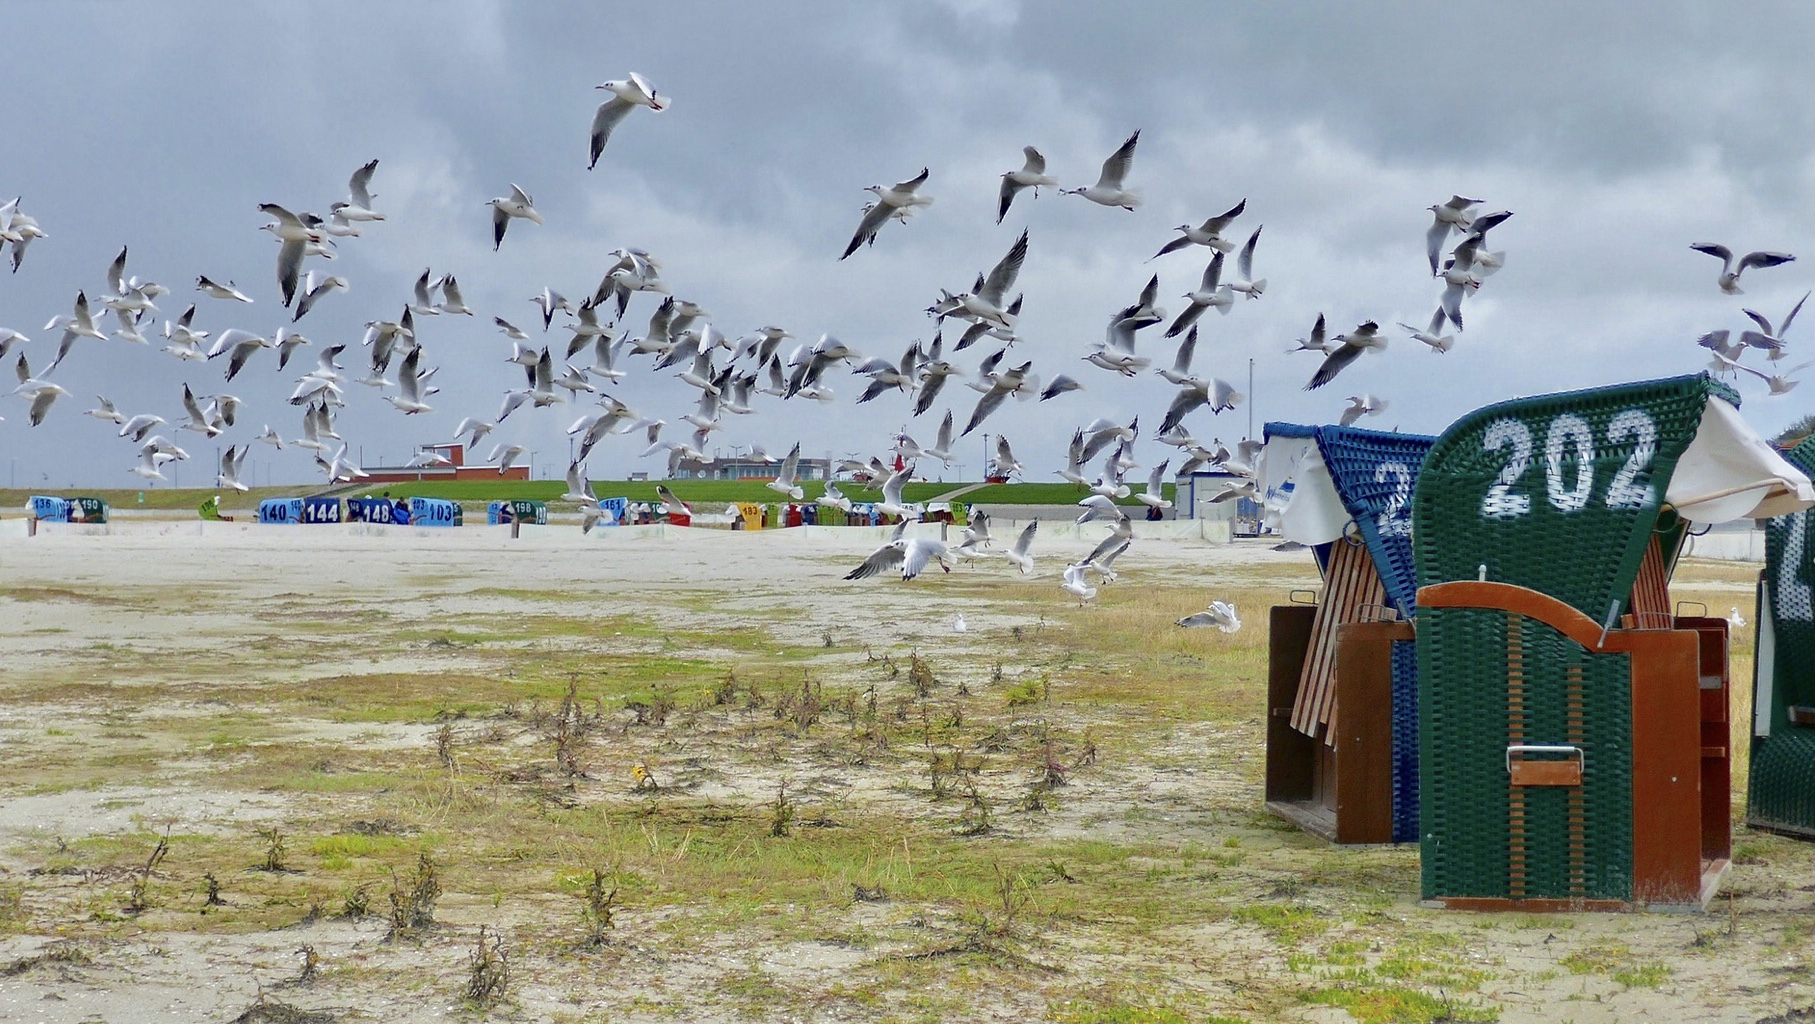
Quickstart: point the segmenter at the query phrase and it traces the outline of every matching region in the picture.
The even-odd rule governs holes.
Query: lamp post
[[[1253,435],[1253,422],[1255,399],[1253,382],[1255,360],[1250,356],[1248,371],[1248,400],[1249,410],[1247,434],[1244,439],[1251,439]]]
[[[986,482],[989,476],[989,440],[990,434],[985,433],[982,435],[983,453],[983,481]]]

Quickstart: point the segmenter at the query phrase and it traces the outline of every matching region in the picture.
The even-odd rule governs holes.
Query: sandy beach
[[[839,579],[881,542],[870,530],[723,531],[631,527],[584,537],[571,526],[459,530],[143,522],[0,536],[0,1021],[428,1021],[470,1013],[487,970],[508,972],[498,1016],[518,1020],[1219,1020],[1786,1021],[1815,1001],[1810,846],[1735,827],[1735,869],[1708,915],[1463,915],[1420,908],[1416,848],[1334,849],[1263,813],[1259,796],[1267,606],[1318,582],[1309,555],[1186,539],[1138,539],[1089,607],[1059,589],[1059,569],[1094,546],[1103,529],[1042,525],[1036,575],[1022,578],[998,555],[910,581]],[[1695,562],[1678,572],[1676,597],[1750,609],[1749,567]],[[1213,598],[1235,600],[1247,625],[1235,635],[1171,625]],[[1736,636],[1735,685],[1750,678],[1750,629]]]

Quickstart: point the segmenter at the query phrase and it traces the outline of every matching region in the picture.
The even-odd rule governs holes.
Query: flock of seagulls
[[[1719,329],[1702,334],[1696,343],[1712,353],[1707,369],[1719,375],[1733,376],[1744,372],[1764,382],[1770,395],[1783,395],[1794,389],[1801,382],[1790,375],[1815,365],[1815,361],[1806,361],[1786,367],[1780,365],[1788,359],[1789,349],[1784,337],[1810,293],[1806,292],[1777,323],[1747,307],[1741,311],[1757,328],[1742,330],[1735,339],[1730,329]],[[1733,296],[1744,294],[1738,283],[1745,269],[1775,267],[1795,260],[1794,255],[1772,251],[1752,251],[1735,260],[1732,249],[1718,243],[1695,243],[1690,248],[1722,259],[1722,269],[1716,283],[1723,294]],[[1741,362],[1743,355],[1750,349],[1763,350],[1768,366],[1762,369]]]
[[[728,335],[700,302],[677,294],[656,254],[629,245],[612,250],[597,285],[584,293],[543,285],[530,297],[540,320],[521,328],[500,310],[484,313],[511,351],[497,360],[506,381],[496,413],[467,409],[452,435],[474,450],[508,418],[573,405],[579,412],[566,429],[576,446],[564,499],[581,503],[588,527],[605,515],[587,480],[585,464],[595,446],[624,435],[642,438],[642,457],[663,457],[673,478],[768,401],[837,404],[838,371],[862,383],[854,404],[898,402],[908,417],[938,415],[938,427],[925,444],[902,427],[887,453],[841,463],[843,474],[882,485],[878,512],[912,522],[921,511],[902,495],[922,463],[954,463],[954,446],[1010,401],[1083,403],[1093,374],[1160,378],[1170,391],[1154,441],[1178,449],[1177,474],[1218,469],[1235,479],[1222,499],[1252,495],[1255,443],[1200,442],[1187,424],[1237,408],[1247,396],[1194,366],[1202,330],[1268,292],[1255,264],[1264,226],[1245,227],[1249,202],[1243,197],[1159,242],[1151,261],[1205,261],[1176,314],[1161,307],[1157,272],[1131,301],[1106,315],[1103,334],[1075,357],[1090,368],[1046,374],[1055,356],[1022,338],[1020,276],[1034,250],[1026,226],[993,264],[965,285],[942,289],[929,307],[933,336],[910,343],[899,358],[862,353],[829,333],[810,343],[771,323]],[[253,296],[212,267],[194,277],[198,300],[154,330],[172,289],[129,272],[125,246],[110,264],[94,301],[85,287],[44,329],[59,339],[52,359],[29,354],[30,334],[0,327],[0,359],[12,358],[29,426],[41,425],[70,391],[50,375],[101,343],[154,347],[185,363],[221,365],[222,388],[187,381],[168,409],[127,412],[101,396],[89,415],[112,424],[136,452],[126,470],[147,481],[165,480],[163,466],[190,456],[171,438],[184,429],[211,439],[237,434],[219,457],[218,485],[243,491],[253,445],[308,450],[328,482],[349,482],[364,476],[335,423],[359,385],[406,417],[434,414],[438,367],[429,354],[437,318],[475,317],[453,272],[425,268],[391,314],[367,321],[358,348],[345,341],[316,346],[300,325],[319,304],[352,289],[348,277],[319,270],[344,245],[384,230],[376,158],[356,168],[325,216],[267,201],[258,206],[277,245],[274,271],[285,323],[268,335],[227,324],[258,308]],[[1166,510],[1162,487],[1172,456],[1152,466],[1138,495],[1126,480],[1141,468],[1139,416],[1124,424],[1099,418],[1074,431],[1059,477],[1087,490],[1080,522],[1103,521],[1111,531],[1090,555],[1065,567],[1061,587],[1081,601],[1091,601],[1135,536],[1120,499]],[[1427,325],[1397,325],[1435,354],[1449,353],[1464,328],[1463,304],[1505,265],[1506,252],[1488,248],[1488,234],[1513,216],[1507,210],[1482,211],[1482,200],[1455,195],[1431,206],[1425,248],[1438,296]],[[1137,129],[1103,161],[1094,185],[1063,189],[1038,147],[1024,146],[1021,166],[1000,173],[997,224],[1050,190],[1109,208],[1136,211]],[[848,575],[854,580],[897,571],[903,580],[998,552],[981,516],[955,545],[898,535]],[[898,182],[873,185],[840,261],[860,253],[892,222],[906,225],[933,205],[930,166]],[[1362,356],[1383,351],[1389,340],[1375,319],[1330,336],[1322,313],[1291,351],[1321,355],[1305,389],[1325,388]],[[1755,373],[1781,394],[1802,365],[1769,375],[1738,360],[1751,347],[1780,362],[1800,302],[1778,323],[1747,309],[1757,330],[1703,336],[1722,371]],[[596,168],[614,134],[638,108],[663,113],[671,100],[635,72],[596,87],[609,94],[590,120],[587,167]],[[488,202],[495,252],[513,221],[545,222],[530,193],[515,183]],[[15,199],[0,206],[0,238],[16,273],[30,244],[47,236]],[[293,361],[305,367],[281,402],[244,401],[223,385],[257,378],[266,359],[282,375]],[[671,375],[693,390],[683,409],[637,409],[633,373]],[[1736,295],[1742,273],[1789,262],[1788,254],[1754,251],[1736,259],[1725,246],[1694,246],[1723,260],[1720,289]],[[803,500],[798,443],[780,460],[751,445],[750,456],[778,465],[771,489],[791,501]],[[1023,576],[1034,573],[1032,524],[999,554]],[[997,436],[988,476],[1026,476],[1007,437]],[[1390,403],[1372,394],[1350,395],[1341,423],[1379,416]],[[1157,368],[1142,335],[1160,325],[1176,345],[1171,362]],[[503,473],[526,454],[521,444],[497,443],[483,461]],[[1233,609],[1213,607],[1179,623],[1239,628]],[[849,508],[850,500],[829,483],[821,503]],[[279,416],[297,416],[295,437],[271,425]],[[414,464],[446,461],[428,450]],[[341,362],[363,351],[363,369]]]

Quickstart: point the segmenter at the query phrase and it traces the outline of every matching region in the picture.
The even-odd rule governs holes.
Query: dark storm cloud
[[[1423,324],[1439,291],[1421,269],[1425,207],[1461,190],[1518,212],[1494,237],[1509,263],[1469,304],[1469,329],[1442,358],[1405,339],[1355,365],[1332,390],[1389,397],[1386,425],[1433,431],[1476,404],[1523,393],[1695,370],[1700,332],[1740,325],[1739,304],[1714,290],[1715,262],[1686,248],[1702,239],[1804,252],[1805,261],[1747,278],[1747,303],[1779,317],[1809,282],[1815,11],[1804,4],[1697,5],[1201,4],[1083,5],[958,2],[908,5],[309,4],[29,5],[9,10],[9,121],[0,181],[48,230],[18,275],[0,278],[0,324],[30,333],[33,365],[46,363],[56,337],[38,329],[82,288],[97,296],[108,259],[129,243],[134,271],[176,289],[158,303],[168,317],[197,300],[205,327],[276,331],[275,249],[256,204],[325,210],[356,165],[378,156],[378,205],[390,219],[343,243],[331,270],[354,282],[300,325],[316,344],[357,343],[364,321],[396,315],[423,266],[458,273],[478,322],[424,322],[421,335],[441,373],[435,414],[405,419],[365,388],[350,391],[341,430],[372,462],[448,436],[461,415],[493,416],[514,369],[488,315],[531,321],[530,295],[549,284],[577,297],[594,287],[613,247],[636,244],[661,255],[676,292],[703,303],[729,335],[777,322],[810,340],[824,330],[890,359],[934,329],[921,308],[994,262],[1023,225],[1031,231],[1023,347],[1042,375],[1073,373],[1090,389],[1048,404],[1009,405],[992,421],[1044,478],[1073,427],[1096,416],[1157,415],[1171,391],[1152,376],[1125,382],[1078,360],[1154,271],[1170,309],[1204,269],[1201,251],[1144,263],[1177,225],[1250,200],[1242,231],[1266,223],[1257,269],[1272,282],[1265,299],[1206,319],[1199,368],[1242,384],[1254,360],[1257,419],[1331,420],[1342,396],[1299,391],[1313,361],[1281,352],[1323,311],[1339,331],[1367,318]],[[112,341],[83,341],[56,378],[73,393],[34,431],[17,401],[0,402],[0,446],[24,483],[46,473],[91,485],[131,485],[132,447],[80,412],[101,392],[125,409],[173,416],[182,382],[218,391],[221,371]],[[852,407],[858,385],[835,372],[840,402],[826,409],[770,400],[713,441],[877,451],[908,416],[899,397]],[[1048,192],[994,224],[995,177],[1036,143],[1066,186],[1090,184],[1103,157],[1135,127],[1144,132],[1133,176],[1147,203],[1132,215]],[[841,264],[868,183],[903,179],[928,165],[937,204]],[[668,112],[633,111],[592,173],[584,168],[596,83],[636,68],[674,99]],[[266,422],[294,435],[289,380],[265,353],[229,388],[247,400],[252,435]],[[537,449],[540,472],[565,459],[568,407],[512,418],[498,433]],[[674,423],[695,393],[638,361],[619,395]],[[547,225],[517,224],[494,254],[484,202],[514,181],[534,193]],[[196,273],[237,280],[259,303],[233,309],[190,290]],[[185,484],[210,482],[213,443],[186,434]],[[255,452],[272,479],[312,479],[306,455]],[[1748,392],[1747,416],[1769,430],[1801,408]],[[596,478],[639,468],[628,440],[594,454]],[[1240,436],[1246,410],[1188,421],[1200,436]],[[964,420],[976,395],[953,386],[946,401]],[[1169,363],[1172,346],[1144,335],[1143,353]],[[640,334],[650,302],[638,299],[625,325]]]

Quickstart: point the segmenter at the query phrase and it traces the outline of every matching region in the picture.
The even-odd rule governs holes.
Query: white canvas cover
[[[1664,498],[1682,516],[1697,523],[1716,524],[1743,518],[1772,518],[1815,505],[1815,485],[1750,428],[1733,405],[1717,397],[1709,397],[1694,439],[1680,457]]]

